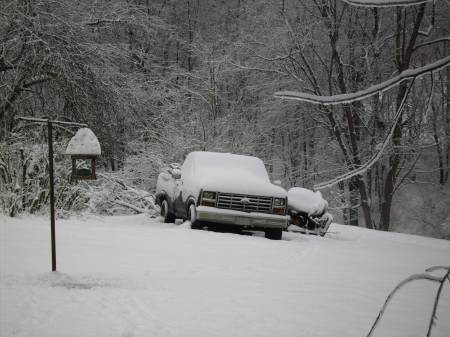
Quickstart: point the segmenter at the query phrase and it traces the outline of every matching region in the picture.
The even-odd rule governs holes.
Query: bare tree
[[[331,75],[328,80],[330,89],[335,86],[340,93],[336,95],[323,95],[316,74],[308,63],[308,59],[303,56],[304,76],[310,80],[313,94],[305,92],[277,92],[278,97],[321,104],[323,110],[332,118],[331,125],[338,125],[339,118],[334,116],[335,110],[326,107],[338,105],[346,123],[346,130],[333,126],[333,130],[347,163],[349,171],[329,181],[316,185],[316,189],[327,187],[349,179],[349,186],[358,186],[359,197],[365,217],[366,227],[374,226],[371,214],[368,185],[364,176],[370,169],[386,152],[388,144],[393,142],[386,159],[387,165],[382,176],[377,176],[383,180],[381,200],[381,216],[379,229],[389,230],[392,202],[394,193],[402,181],[398,174],[403,169],[404,157],[400,149],[405,139],[404,131],[405,125],[403,121],[404,109],[412,83],[416,79],[426,74],[436,72],[448,66],[450,62],[449,56],[417,68],[409,69],[418,50],[423,49],[427,42],[417,45],[418,37],[425,34],[420,30],[426,13],[426,4],[422,3],[416,7],[408,7],[416,2],[402,2],[403,7],[398,7],[394,10],[385,10],[394,14],[395,31],[393,35],[396,65],[398,75],[362,90],[357,90],[362,77],[371,77],[369,65],[355,64],[355,54],[350,54],[346,62],[348,66],[344,64],[344,56],[340,48],[339,39],[342,35],[342,21],[347,17],[351,18],[355,11],[339,5],[334,1],[316,3],[317,8],[324,21],[329,36],[331,59],[331,66],[323,65]],[[370,102],[362,104],[361,100],[380,94],[394,87],[396,88],[395,113],[391,125],[382,142],[377,143],[376,150],[368,160],[364,159],[362,148],[366,137],[371,135],[370,130],[362,131],[368,111],[377,111],[377,107],[370,107]],[[380,54],[377,45],[392,38],[381,36],[380,21],[380,13],[378,9],[370,9],[373,16],[373,29],[368,31],[363,27],[359,29],[351,25],[346,26],[348,41],[357,42],[351,39],[353,33],[359,32],[361,41],[370,36],[369,46],[361,49],[374,56],[373,63]],[[394,3],[387,1],[379,1],[377,6],[390,7]],[[358,86],[354,88],[346,83],[347,79]],[[374,2],[358,1],[371,7]],[[443,42],[447,39],[440,39],[433,42]],[[362,9],[357,13],[370,10]],[[392,32],[384,31],[385,35]]]

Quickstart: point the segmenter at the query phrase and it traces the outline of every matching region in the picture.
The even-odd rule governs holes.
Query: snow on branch
[[[423,47],[438,43],[445,42],[450,42],[450,36],[445,36],[447,37],[443,37],[430,41],[420,44],[414,47],[414,50],[416,50]]]
[[[123,201],[121,200],[115,200],[114,202],[119,205],[124,206],[133,210],[137,212],[138,213],[149,213],[149,210],[147,209],[141,208],[131,204]]]
[[[427,337],[431,337],[431,331],[436,319],[436,315],[438,303],[441,296],[442,289],[445,281],[449,280],[450,270],[450,266],[445,267],[441,266],[436,267],[432,267],[426,270],[427,273],[415,274],[405,279],[398,284],[390,293],[387,297],[384,304],[381,309],[367,336],[368,337],[372,336],[378,324],[383,316],[386,309],[389,303],[393,297],[402,287],[411,282],[420,280],[424,280],[429,281],[440,284],[437,291],[435,298],[432,312],[427,334]],[[442,276],[436,276],[429,274],[431,272],[437,270],[443,270],[447,272]]]
[[[353,93],[345,94],[341,94],[330,96],[320,96],[294,91],[284,91],[276,92],[274,96],[284,99],[290,99],[325,105],[333,105],[349,103],[361,100],[386,91],[406,80],[419,78],[428,73],[432,73],[440,70],[450,65],[450,55],[446,57],[434,62],[418,68],[405,70],[398,75],[383,82],[369,87],[369,88]]]
[[[124,23],[128,23],[128,21],[119,19],[98,19],[96,20],[83,23],[86,25],[92,26],[96,26],[105,24]]]
[[[392,123],[388,133],[383,142],[381,146],[377,146],[377,150],[373,156],[367,162],[361,166],[355,169],[345,173],[328,181],[314,185],[314,190],[318,190],[330,187],[342,181],[347,180],[357,175],[360,175],[364,173],[372,166],[378,161],[388,144],[394,132],[395,128],[402,113],[406,100],[414,82],[414,80],[409,86],[407,91],[403,98],[399,107],[395,115]]]
[[[345,2],[349,4],[350,5],[364,7],[383,7],[404,6],[409,6],[416,5],[432,1],[433,0],[342,0]]]

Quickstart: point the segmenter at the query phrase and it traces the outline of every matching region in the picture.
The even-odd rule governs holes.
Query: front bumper
[[[258,213],[250,212],[250,213],[238,211],[205,206],[198,206],[196,209],[196,219],[200,221],[210,222],[214,223],[227,224],[252,228],[277,228],[286,229],[288,225],[289,216],[285,216],[262,213]]]

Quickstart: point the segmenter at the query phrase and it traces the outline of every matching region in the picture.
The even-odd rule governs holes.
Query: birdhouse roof
[[[97,156],[101,154],[101,149],[100,144],[97,138],[93,132],[88,128],[80,128],[74,136],[70,141],[66,149],[65,154],[68,155],[97,155]]]

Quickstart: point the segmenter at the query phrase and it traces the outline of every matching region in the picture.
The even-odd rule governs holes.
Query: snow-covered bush
[[[36,143],[32,145],[24,141],[16,141],[19,139],[25,139],[23,135],[17,135],[14,142],[0,142],[0,211],[9,215],[14,216],[20,213],[33,213],[38,212],[49,203],[49,178],[48,149],[47,144],[40,143]],[[74,210],[79,210],[83,207],[79,200],[80,192],[77,188],[72,188],[69,183],[70,169],[70,161],[62,155],[64,144],[59,142],[54,143],[55,155],[55,195],[57,207]]]
[[[134,183],[123,180],[122,176],[129,176],[123,171],[97,173],[98,179],[93,181],[70,182],[70,175],[71,165],[69,157],[63,155],[66,144],[66,140],[59,142],[54,142],[55,155],[54,159],[55,181],[55,204],[58,216],[65,216],[75,213],[85,211],[101,214],[110,214],[143,212],[151,213],[154,208],[153,197],[149,192],[133,187]],[[46,144],[40,144],[30,145],[23,142],[11,142],[9,143],[0,143],[0,212],[13,217],[21,213],[47,212],[49,201],[49,182],[48,149]],[[139,172],[139,176],[144,176],[145,172]]]
[[[93,213],[109,215],[129,213],[147,213],[151,215],[157,215],[157,210],[154,201],[153,194],[141,189],[135,188],[126,184],[120,177],[122,173],[98,173],[98,180],[94,183],[80,183],[79,187],[83,189],[88,200],[85,202],[86,210]]]

